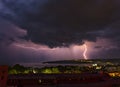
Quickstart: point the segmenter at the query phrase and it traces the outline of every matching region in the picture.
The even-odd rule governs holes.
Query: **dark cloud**
[[[7,21],[2,19],[1,17],[0,20],[0,61],[1,59],[0,64],[4,65],[8,64],[7,65],[18,63],[36,62],[44,61],[46,59],[46,55],[45,55],[43,51],[43,53],[39,51],[39,53],[36,53],[30,49],[26,49],[19,47],[18,47],[13,44],[18,43],[22,43],[19,45],[22,45],[25,41],[26,40],[22,40],[21,37],[22,35],[22,37],[26,34],[25,31],[18,28]],[[39,57],[39,61],[38,59]]]
[[[95,46],[96,49],[98,49],[102,48],[102,46]]]
[[[26,35],[26,31],[21,29],[20,29],[14,25],[9,22],[10,21],[4,20],[4,19],[0,17],[0,45],[3,44],[7,45],[6,46],[11,44],[16,41],[22,37]]]
[[[13,21],[13,22],[22,28],[26,29],[28,34],[27,39],[29,39],[34,42],[39,44],[43,44],[47,45],[51,47],[64,46],[68,46],[72,44],[83,44],[83,40],[96,41],[96,37],[101,35],[97,35],[92,32],[104,31],[107,32],[105,28],[114,22],[119,21],[120,15],[119,11],[120,12],[119,8],[120,3],[116,0],[100,0],[102,1],[94,0],[49,0],[51,1],[45,0],[20,0],[21,1],[15,0],[1,0],[3,4],[11,13],[12,14],[7,14],[9,18],[7,18]],[[14,15],[16,17],[13,17],[13,13]],[[112,28],[111,33],[113,30]],[[119,29],[118,32],[120,32]]]
[[[107,28],[105,31],[104,37],[116,39],[120,39],[120,21],[116,22],[112,24],[108,27]]]
[[[116,21],[118,22],[115,22],[106,27],[105,30],[103,30],[92,33],[93,34],[102,38],[106,38],[110,40],[113,44],[111,45],[116,46],[117,46],[118,50],[120,46],[120,21]]]

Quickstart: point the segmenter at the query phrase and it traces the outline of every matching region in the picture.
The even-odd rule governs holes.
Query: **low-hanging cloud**
[[[50,47],[64,46],[68,46],[72,44],[83,44],[83,40],[96,41],[96,37],[98,36],[100,36],[93,33],[92,32],[100,31],[101,30],[106,32],[105,28],[114,22],[119,21],[120,13],[119,6],[120,4],[118,0],[100,0],[102,1],[96,0],[50,0],[24,0],[0,0],[2,8],[3,9],[5,10],[0,11],[0,12],[3,17],[3,14],[6,15],[5,18],[8,17],[7,19],[11,20],[14,23],[20,27],[25,29],[26,31],[27,29],[27,39],[28,39],[35,43],[40,44],[48,45]],[[4,12],[9,10],[11,12],[4,14],[6,13]]]

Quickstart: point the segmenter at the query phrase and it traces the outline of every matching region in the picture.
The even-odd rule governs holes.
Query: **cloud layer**
[[[68,46],[72,44],[83,44],[83,40],[96,41],[96,37],[101,36],[106,38],[111,37],[111,34],[116,36],[116,30],[119,34],[120,32],[119,27],[118,29],[114,29],[115,27],[111,29],[105,29],[107,28],[112,24],[119,21],[120,16],[120,11],[119,7],[120,4],[118,0],[100,0],[102,1],[96,0],[91,0],[93,1],[87,0],[50,0],[52,1],[46,0],[18,0],[0,0],[1,4],[0,7],[0,11],[1,15],[10,20],[18,26],[27,30],[27,35],[24,39],[30,40],[35,43],[40,44],[47,45],[50,47],[64,46]],[[107,33],[107,32],[111,32],[111,33]],[[98,32],[101,31],[103,32]],[[103,35],[106,34],[108,35]]]

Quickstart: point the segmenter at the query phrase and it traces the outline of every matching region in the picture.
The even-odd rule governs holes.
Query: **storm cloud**
[[[11,21],[18,26],[26,30],[27,30],[27,37],[25,37],[26,40],[30,40],[35,43],[40,44],[47,45],[50,47],[64,46],[68,46],[72,44],[83,44],[84,39],[85,40],[92,41],[96,41],[96,37],[103,36],[107,38],[109,34],[110,34],[111,37],[111,33],[107,33],[106,37],[103,33],[104,32],[113,31],[120,33],[120,30],[115,29],[105,29],[107,28],[112,24],[120,20],[120,2],[117,0],[100,0],[102,1],[96,0],[49,0],[22,0],[0,0],[1,4],[2,4],[0,8],[0,15],[7,19]],[[102,33],[94,34],[94,32],[98,32],[99,31],[103,31]]]

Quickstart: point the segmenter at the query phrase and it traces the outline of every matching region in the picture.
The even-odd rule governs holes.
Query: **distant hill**
[[[100,62],[98,61],[102,62],[106,62],[119,63],[120,61],[120,59],[94,59],[86,60],[82,59],[80,60],[64,60],[56,61],[52,61],[42,62],[44,63],[48,63],[61,64],[78,64],[91,63]]]
[[[92,63],[92,61],[80,60],[62,60],[60,61],[53,61],[43,62],[46,63],[51,63],[64,64],[74,64],[87,63]]]

